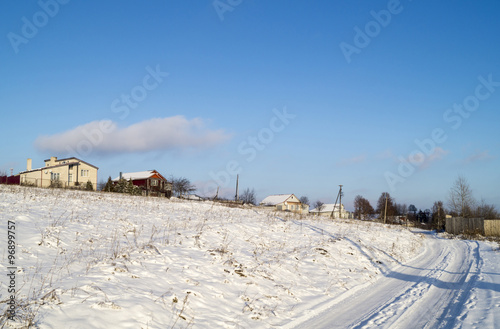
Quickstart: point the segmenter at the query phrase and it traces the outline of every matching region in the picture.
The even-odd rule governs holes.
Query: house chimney
[[[29,158],[27,160],[27,171],[31,171],[32,169],[32,160],[33,159]]]
[[[50,160],[50,166],[52,166],[56,165],[57,157],[51,157]]]
[[[122,172],[120,172],[119,177],[120,182],[122,179]]]

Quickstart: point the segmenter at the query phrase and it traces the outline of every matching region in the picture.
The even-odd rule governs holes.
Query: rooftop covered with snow
[[[275,205],[283,203],[290,199],[295,195],[292,194],[280,194],[276,195],[271,195],[262,200],[260,204],[262,205],[271,206],[275,206]]]
[[[126,173],[122,173],[121,175],[123,179],[128,180],[137,180],[150,178],[156,174],[163,178],[156,170],[150,170],[146,171],[143,171]],[[120,178],[120,176],[119,176],[112,180],[117,182]]]

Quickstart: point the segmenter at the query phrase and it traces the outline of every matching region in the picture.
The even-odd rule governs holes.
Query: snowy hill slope
[[[422,250],[423,237],[400,227],[389,227],[374,223],[297,217],[286,213],[276,213],[260,208],[231,208],[209,202],[202,203],[158,198],[131,197],[126,195],[0,185],[0,212],[2,216],[0,235],[7,236],[7,220],[16,222],[16,323],[3,316],[0,323],[7,328],[31,321],[39,328],[263,328],[285,325],[327,302],[331,298],[345,295],[374,282],[396,265],[417,257]],[[0,267],[7,273],[8,261],[7,243],[2,239]],[[6,280],[2,280],[0,301],[8,300]],[[0,313],[5,314],[6,304],[2,303]]]

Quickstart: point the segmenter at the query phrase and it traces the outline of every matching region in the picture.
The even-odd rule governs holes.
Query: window
[[[89,177],[89,170],[83,170],[82,168],[81,173],[81,177]]]
[[[54,181],[58,181],[60,177],[60,173],[51,173],[51,180]]]
[[[151,182],[151,186],[158,186],[158,180],[156,179],[152,179]]]

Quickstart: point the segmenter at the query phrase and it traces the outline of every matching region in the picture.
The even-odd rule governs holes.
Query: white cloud
[[[93,152],[101,154],[143,152],[159,150],[180,150],[188,148],[203,149],[214,146],[228,140],[230,136],[222,130],[211,130],[206,127],[206,123],[203,119],[197,118],[190,120],[181,115],[172,117],[150,119],[120,129],[116,123],[109,120],[95,121],[82,125],[62,133],[37,137],[34,145],[40,150],[58,153],[70,153],[82,155],[87,155]]]
[[[486,151],[476,151],[476,152],[465,159],[463,161],[464,164],[468,164],[479,161],[486,161],[491,160],[496,158],[490,155],[488,150],[484,150]]]
[[[423,165],[425,165],[425,167],[429,166],[432,163],[443,159],[449,152],[440,147],[435,147],[433,152],[428,156],[427,157]]]
[[[346,166],[364,162],[366,161],[366,155],[361,155],[350,158],[344,159],[343,159],[336,164],[339,166]]]
[[[449,152],[440,147],[435,147],[431,153],[427,155],[424,154],[420,152],[418,152],[413,155],[410,156],[405,160],[411,163],[417,164],[419,169],[421,170],[426,169],[433,163],[442,160]]]

